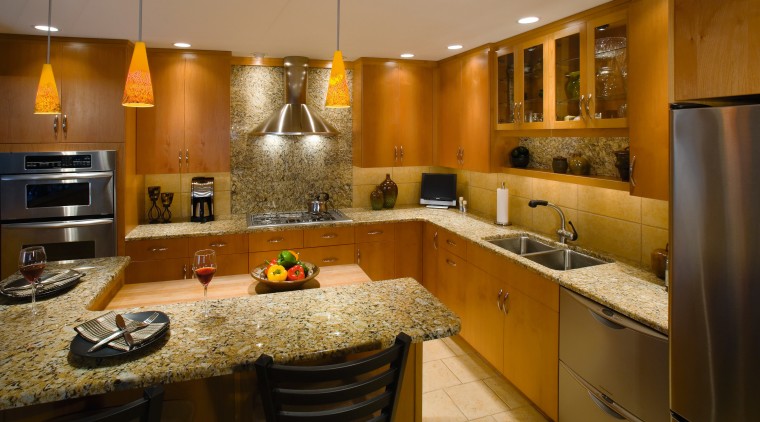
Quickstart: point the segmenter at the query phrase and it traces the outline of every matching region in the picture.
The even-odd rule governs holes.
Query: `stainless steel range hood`
[[[284,57],[285,75],[285,96],[286,104],[262,123],[253,131],[253,135],[264,135],[268,134],[281,135],[309,135],[313,134],[332,135],[339,133],[334,127],[325,121],[305,104],[308,78],[308,58],[299,56]]]

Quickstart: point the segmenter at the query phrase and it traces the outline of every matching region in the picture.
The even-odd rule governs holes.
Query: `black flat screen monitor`
[[[432,207],[445,208],[449,206],[456,206],[456,174],[422,173],[421,186],[421,191],[420,204]]]

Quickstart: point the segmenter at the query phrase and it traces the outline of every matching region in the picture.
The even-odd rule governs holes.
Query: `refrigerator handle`
[[[622,420],[626,420],[626,418],[615,411],[589,391],[587,391],[589,396],[596,406],[607,414],[616,419]]]

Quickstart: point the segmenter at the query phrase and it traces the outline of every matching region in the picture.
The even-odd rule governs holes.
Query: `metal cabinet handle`
[[[67,137],[67,126],[68,128],[67,119],[67,115],[65,114],[64,113],[62,121],[62,125],[61,125],[64,136],[64,139],[68,138]]]
[[[522,123],[523,123],[523,106],[522,102],[518,102],[517,104],[518,118],[519,122]]]
[[[333,233],[329,233],[322,235],[321,238],[326,239],[332,239],[337,237],[337,234]]]
[[[278,238],[273,238],[266,241],[269,243],[279,243],[284,241],[285,239],[282,237],[276,237]]]
[[[185,161],[186,167],[189,167],[189,149],[186,149],[185,157]]]
[[[330,263],[338,261],[337,260],[337,258],[326,258],[322,259],[322,262],[326,263]]]
[[[461,164],[465,163],[464,162],[464,154],[465,152],[464,147],[462,147],[461,156],[460,155],[461,159]]]
[[[501,296],[503,292],[503,289],[500,289],[497,296],[497,308],[501,311],[503,312],[501,305]]]
[[[457,263],[447,258],[446,261],[447,264],[451,266],[456,267],[457,265]]]
[[[438,232],[436,231],[433,236],[433,246],[435,250],[438,250],[437,239],[438,241]]]
[[[456,242],[453,241],[449,239],[447,239],[446,242],[448,245],[456,247],[457,246]]]
[[[615,411],[609,406],[595,396],[592,392],[587,390],[587,392],[593,403],[601,410],[610,416],[616,419],[623,420],[627,420],[626,418]]]
[[[397,146],[394,146],[394,161],[397,161],[398,155],[398,151]]]
[[[636,187],[636,183],[635,181],[634,174],[635,164],[637,156],[635,155],[634,155],[631,160],[629,166],[629,179],[632,187]]]
[[[213,248],[221,248],[227,246],[227,244],[223,242],[220,242],[216,243],[212,243],[209,245]]]
[[[360,264],[360,262],[361,256],[360,249],[358,248],[357,247],[356,254],[357,264],[361,265]]]
[[[403,145],[401,145],[400,148],[400,160],[403,164],[404,152]]]
[[[53,125],[54,137],[56,137],[57,139],[58,134],[58,130],[59,116],[57,115],[54,116]]]
[[[182,269],[183,275],[183,279],[187,279],[187,274],[188,270],[187,268],[187,264],[184,264]]]
[[[509,296],[509,292],[505,292],[504,296],[502,300],[502,308],[501,306],[502,312],[506,315],[507,315],[509,311],[507,308],[507,301]]]
[[[513,123],[517,124],[519,122],[518,119],[519,116],[518,111],[518,104],[519,103],[515,102],[513,104],[513,116],[512,114],[513,119]]]
[[[381,230],[375,230],[377,231],[371,231],[366,233],[369,235],[377,235],[382,234],[385,232]]]
[[[166,247],[154,247],[149,249],[150,252],[163,252],[168,250],[168,248]]]
[[[181,171],[182,163],[182,154],[181,150],[178,150],[178,162],[179,168]]]
[[[585,107],[586,113],[589,119],[593,121],[594,117],[591,113],[590,110],[592,99],[592,95],[593,94],[589,93],[587,98]]]
[[[586,118],[584,115],[584,110],[585,94],[579,98],[579,110],[580,116],[582,120],[585,120]]]

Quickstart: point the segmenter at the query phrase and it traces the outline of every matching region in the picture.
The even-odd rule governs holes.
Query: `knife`
[[[134,340],[129,332],[128,328],[122,314],[117,314],[115,317],[115,322],[118,328],[122,330],[122,334],[125,341],[130,350],[134,344]]]
[[[105,338],[101,340],[89,349],[88,349],[87,353],[91,353],[100,349],[107,344],[125,333],[130,333],[138,330],[144,328],[154,321],[158,316],[158,312],[156,312],[153,314],[143,322],[138,322],[134,327],[130,328],[121,329],[111,334]]]

